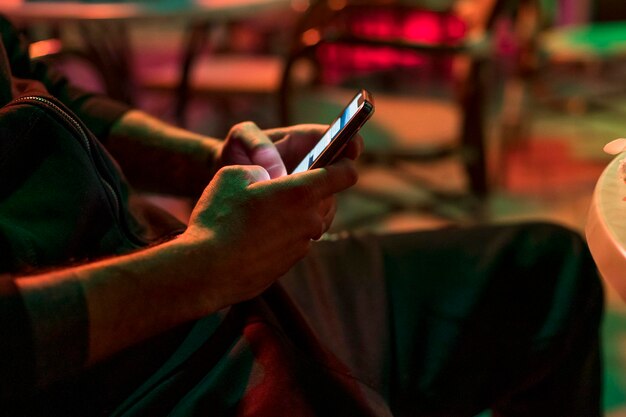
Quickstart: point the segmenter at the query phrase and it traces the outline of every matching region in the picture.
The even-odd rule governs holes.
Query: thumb
[[[270,180],[271,176],[269,172],[261,166],[255,165],[244,165],[240,166],[234,166],[239,169],[248,183],[248,185],[258,182]]]
[[[258,146],[253,149],[250,154],[251,163],[264,167],[270,178],[277,178],[287,174],[284,163],[278,151],[274,145],[268,146]]]

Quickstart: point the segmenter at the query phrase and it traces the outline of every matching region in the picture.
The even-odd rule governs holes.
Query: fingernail
[[[265,147],[261,147],[254,150],[252,161],[255,163],[262,166],[269,172],[271,177],[274,178],[287,174],[286,173],[284,166],[277,151],[273,149]]]

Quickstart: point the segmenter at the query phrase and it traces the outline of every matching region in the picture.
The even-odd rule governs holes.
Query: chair
[[[532,128],[533,116],[540,109],[579,116],[599,110],[623,116],[623,106],[619,105],[626,92],[623,80],[626,73],[626,10],[615,1],[610,11],[601,12],[607,1],[593,2],[595,11],[590,13],[591,2],[559,2],[559,9],[553,11],[540,9],[537,1],[530,0],[525,2],[523,12],[515,36],[521,51],[517,56],[504,88],[504,111],[501,133],[503,154],[523,150],[528,144],[528,131]],[[503,175],[500,183],[507,184],[507,178]],[[577,119],[572,119],[573,127]]]
[[[507,102],[529,103],[533,100],[550,108],[575,114],[580,114],[597,108],[610,109],[612,100],[626,93],[623,81],[626,65],[626,10],[616,2],[593,2],[593,11],[590,2],[560,2],[558,11],[540,11],[536,1],[527,1],[526,28],[519,34],[520,42],[526,46],[525,55],[517,62],[516,71],[511,78],[510,86],[517,98]],[[529,116],[520,109],[511,125],[519,127],[528,123]],[[515,132],[509,136],[514,139],[524,135]],[[555,15],[570,16],[568,20]]]
[[[539,99],[554,106],[578,113],[597,107],[603,108],[607,107],[608,99],[626,93],[623,81],[624,69],[626,62],[626,13],[623,21],[595,22],[564,27],[552,27],[542,32],[539,47],[539,64],[531,80],[535,82],[535,90]]]
[[[366,148],[362,159],[367,167],[377,166],[392,169],[396,178],[407,179],[427,193],[429,201],[407,200],[406,196],[389,196],[384,186],[359,192],[387,200],[392,210],[401,211],[427,207],[429,211],[453,220],[481,220],[485,214],[481,202],[489,193],[488,160],[486,145],[486,69],[490,59],[489,32],[506,4],[502,1],[477,2],[466,10],[458,3],[445,4],[434,10],[401,1],[317,0],[301,18],[296,29],[295,42],[285,63],[279,97],[279,107],[283,125],[312,119],[312,111],[322,106],[311,105],[305,118],[299,117],[293,110],[304,97],[314,95],[329,97],[341,90],[365,87],[373,92],[377,105],[377,113],[365,129]],[[433,163],[452,159],[460,161],[465,175],[465,190],[453,190],[445,179],[435,178],[438,188],[428,184],[410,172],[416,164],[431,167]],[[414,134],[415,126],[421,127],[420,120],[430,129],[422,129],[422,135],[433,135],[442,130],[449,138],[424,138]],[[442,121],[434,129],[429,124],[429,117],[438,117]],[[380,143],[384,133],[394,138],[393,143]],[[382,113],[389,113],[390,117],[380,117],[382,128],[374,121]],[[442,81],[447,83],[447,91],[442,88]],[[388,121],[398,120],[395,126]]]
[[[173,99],[174,120],[182,126],[188,126],[189,104],[191,100],[198,98],[216,103],[215,110],[221,113],[222,127],[220,133],[224,135],[236,116],[237,101],[246,100],[260,104],[265,111],[271,99],[278,90],[282,65],[282,51],[274,51],[274,45],[280,42],[275,39],[287,30],[295,12],[290,8],[270,11],[250,19],[234,21],[223,24],[206,21],[195,21],[183,29],[183,36],[172,55],[158,64],[139,65],[136,72],[137,87],[142,91],[163,92],[170,94]],[[236,37],[244,37],[238,42]]]

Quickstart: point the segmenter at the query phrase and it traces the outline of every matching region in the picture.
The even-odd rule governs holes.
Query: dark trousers
[[[251,415],[274,416],[343,416],[368,415],[472,417],[489,408],[497,416],[558,417],[601,416],[601,367],[598,335],[603,303],[602,290],[594,264],[580,235],[551,224],[521,224],[450,229],[391,235],[333,237],[316,243],[310,255],[294,267],[272,290],[257,299],[233,308],[241,319],[206,320],[191,324],[149,341],[100,366],[75,381],[61,385],[28,405],[44,410],[43,415],[106,415],[126,399],[118,415],[182,415],[245,415],[237,397],[246,393],[242,387],[253,386],[254,395],[246,406],[266,411]],[[274,375],[284,375],[288,385],[260,391],[254,380],[265,381]],[[339,369],[320,352],[330,352],[346,370]],[[250,326],[239,332],[247,316],[254,316]],[[373,406],[375,412],[363,411],[361,405]],[[291,395],[302,395],[303,400],[284,399]],[[351,394],[358,398],[353,402],[342,400]],[[178,363],[168,371],[163,362]],[[298,403],[307,405],[307,412],[298,409]],[[199,341],[188,336],[190,327]],[[182,339],[188,348],[177,348]]]
[[[598,330],[603,304],[602,290],[595,267],[584,242],[576,233],[548,223],[515,225],[442,230],[396,235],[354,237],[334,242],[320,242],[312,255],[289,274],[284,283],[320,339],[364,381],[383,395],[395,416],[473,416],[486,409],[493,409],[493,416],[548,416],[601,416],[601,368]]]

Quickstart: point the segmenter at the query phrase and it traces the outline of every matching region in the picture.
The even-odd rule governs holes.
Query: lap
[[[573,323],[586,313],[586,320],[579,327],[593,338],[601,297],[593,266],[580,237],[562,228],[544,224],[459,228],[380,236],[350,236],[315,243],[310,255],[292,269],[280,282],[316,336],[316,341],[334,353],[358,379],[378,392],[399,416],[408,410],[406,404],[413,406],[414,415],[437,415],[434,410],[446,410],[444,415],[453,416],[451,409],[464,411],[493,404],[504,393],[498,389],[523,382],[525,367],[538,357],[551,359],[565,352],[567,343],[572,344]],[[204,378],[196,390],[197,398],[204,397],[217,387],[225,389],[232,377],[214,381]],[[177,334],[160,349],[168,355],[185,336]],[[116,383],[107,373],[95,387],[106,389]],[[271,317],[275,329],[285,329],[281,322],[287,318]],[[150,344],[138,348],[135,358],[152,350]],[[85,403],[101,394],[94,389],[85,396]],[[211,366],[205,370],[207,375],[216,374]],[[286,330],[280,340],[293,336]],[[264,297],[266,305],[272,303],[271,297]],[[77,391],[68,387],[68,397]],[[164,360],[153,352],[152,357],[160,361]],[[151,372],[152,362],[145,369]],[[159,391],[150,394],[158,397]]]
[[[456,400],[459,408],[488,405],[504,392],[522,384],[537,357],[563,353],[581,315],[587,312],[589,323],[580,323],[580,329],[596,333],[601,307],[601,291],[592,261],[580,236],[559,226],[547,224],[522,224],[516,225],[461,228],[378,236],[354,236],[336,241],[320,241],[310,256],[295,268],[281,282],[293,298],[319,339],[354,371],[357,376],[383,394],[389,402],[420,401],[425,407],[445,401],[453,407]]]

